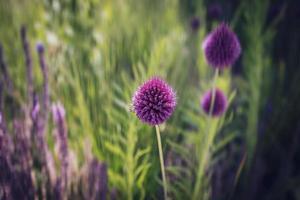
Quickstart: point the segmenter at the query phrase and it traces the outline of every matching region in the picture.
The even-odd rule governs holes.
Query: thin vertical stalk
[[[204,143],[204,149],[201,153],[201,156],[199,161],[199,165],[196,178],[196,182],[193,194],[193,198],[191,199],[197,200],[199,195],[199,191],[201,182],[205,169],[206,165],[206,161],[208,158],[209,151],[211,146],[211,144],[213,141],[214,135],[209,134],[210,132],[212,121],[212,116],[215,99],[216,87],[216,81],[218,77],[219,73],[219,69],[217,68],[215,71],[215,72],[212,84],[212,98],[210,106],[209,113],[207,117],[207,124],[205,132]]]
[[[39,62],[43,77],[43,105],[44,123],[46,124],[48,120],[48,115],[50,100],[49,85],[48,68],[47,64],[45,60],[45,50],[43,45],[39,43],[37,46],[37,50],[39,57]]]
[[[165,172],[164,160],[163,156],[161,140],[160,132],[159,127],[158,125],[155,126],[156,132],[158,145],[159,153],[160,162],[162,175],[163,182],[164,198],[166,200],[167,200],[167,184]]]
[[[3,76],[5,85],[6,85],[8,92],[10,92],[11,93],[13,89],[13,86],[11,78],[8,71],[8,67],[6,61],[5,63],[4,54],[4,50],[2,45],[0,42],[0,66]]]
[[[26,70],[27,86],[27,90],[28,94],[27,95],[29,105],[30,103],[30,108],[31,108],[33,93],[33,80],[32,63],[32,59],[31,55],[30,46],[29,42],[27,38],[27,30],[25,26],[23,25],[21,28],[20,32],[21,36],[24,53],[26,66]]]

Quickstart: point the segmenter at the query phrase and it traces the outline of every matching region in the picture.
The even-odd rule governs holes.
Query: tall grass
[[[242,95],[246,97],[247,111],[245,112],[247,121],[245,136],[246,148],[248,160],[248,168],[251,164],[255,153],[259,135],[259,126],[260,116],[262,109],[267,103],[267,97],[270,92],[271,87],[272,75],[270,49],[271,42],[274,36],[274,31],[272,26],[265,27],[269,5],[269,1],[254,1],[251,5],[251,9],[255,12],[251,12],[249,8],[243,8],[246,10],[243,17],[245,25],[243,29],[244,35],[244,41],[247,41],[246,47],[243,56],[244,75],[248,84],[245,88],[241,88],[243,94]],[[276,22],[276,18],[271,21]],[[244,4],[246,7],[246,2]]]

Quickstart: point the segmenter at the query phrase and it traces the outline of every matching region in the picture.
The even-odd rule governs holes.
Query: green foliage
[[[237,131],[237,127],[224,129],[233,123],[237,115],[231,107],[225,115],[218,119],[213,119],[208,127],[207,118],[200,108],[199,101],[201,96],[211,85],[212,70],[206,63],[200,46],[207,32],[205,18],[205,8],[202,1],[154,0],[133,1],[107,0],[96,1],[72,0],[50,0],[40,1],[0,0],[0,41],[4,46],[10,72],[16,87],[25,92],[25,76],[24,61],[20,46],[19,29],[21,24],[26,24],[30,31],[30,41],[32,48],[36,41],[41,40],[46,43],[47,57],[50,72],[51,98],[62,102],[65,106],[69,132],[69,144],[83,165],[85,149],[91,147],[93,154],[108,164],[109,188],[117,190],[119,199],[161,199],[160,169],[154,128],[141,123],[130,110],[132,94],[139,85],[152,76],[157,75],[166,79],[176,89],[178,98],[176,111],[170,120],[162,126],[162,142],[166,160],[169,195],[173,199],[191,199],[195,191],[194,199],[211,199],[211,178],[215,161],[219,159],[222,151],[231,141],[240,136],[241,131]],[[270,70],[270,58],[266,50],[272,39],[273,31],[263,29],[265,14],[268,7],[267,1],[256,1],[248,6],[242,5],[245,23],[244,30],[246,44],[243,48],[243,64],[245,68],[245,79],[238,81],[238,92],[242,93],[240,99],[245,100],[247,105],[245,138],[249,155],[253,155],[255,150],[258,116],[261,105],[266,101],[261,94],[267,91],[269,82],[266,75]],[[232,85],[230,72],[223,71],[215,84],[224,91],[229,98],[230,105],[235,103],[236,92]],[[190,30],[189,21],[192,15],[201,16],[201,29],[195,33]],[[40,82],[40,73],[35,65],[35,75]],[[15,95],[22,101],[24,95]],[[198,188],[194,187],[197,180],[200,184]],[[176,159],[182,164],[174,163]]]
[[[259,117],[261,109],[266,103],[267,99],[264,97],[268,96],[270,90],[271,78],[270,74],[272,73],[271,66],[271,59],[269,50],[272,39],[274,35],[274,30],[270,27],[265,28],[267,10],[268,10],[269,1],[255,1],[248,5],[249,4],[244,3],[244,11],[243,19],[245,24],[244,29],[244,41],[247,41],[243,54],[243,64],[245,72],[244,73],[247,84],[240,88],[242,96],[246,97],[245,101],[246,105],[246,109],[245,111],[247,122],[245,133],[245,137],[248,160],[248,166],[250,166],[256,149]]]

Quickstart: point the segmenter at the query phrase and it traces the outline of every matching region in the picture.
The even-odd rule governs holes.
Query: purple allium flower
[[[157,77],[154,77],[147,81],[142,85],[138,89],[135,93],[132,100],[133,104],[134,111],[139,119],[143,122],[154,126],[162,123],[166,121],[172,114],[175,109],[176,105],[176,94],[172,88],[163,80]]]
[[[239,56],[241,52],[241,49],[239,41],[235,33],[231,30],[229,26],[224,23],[222,23],[207,36],[202,45],[205,55],[207,61],[212,67],[217,68],[225,68],[230,66],[233,65]]]
[[[215,91],[215,95],[214,102],[211,115],[215,117],[222,115],[225,111],[227,107],[227,99],[226,97],[220,89],[216,89]],[[205,113],[209,115],[210,109],[212,102],[212,90],[210,90],[206,92],[202,98],[201,102],[201,106]]]
[[[198,31],[199,27],[200,29],[201,22],[199,17],[194,16],[192,19],[191,17],[190,26],[193,31]]]
[[[218,3],[213,3],[209,5],[207,11],[207,17],[212,20],[217,20],[221,18],[222,14],[222,8],[220,4]]]

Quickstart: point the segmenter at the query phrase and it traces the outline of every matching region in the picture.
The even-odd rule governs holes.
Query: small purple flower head
[[[212,20],[217,20],[221,18],[222,14],[222,8],[220,4],[218,3],[213,3],[209,5],[207,11],[207,17]]]
[[[166,121],[172,114],[175,109],[176,105],[176,94],[172,88],[163,80],[157,77],[153,77],[138,88],[134,95],[132,100],[133,104],[133,109],[137,116],[141,121],[150,125],[157,125],[162,123]]]
[[[216,89],[215,92],[215,97],[211,115],[215,117],[217,117],[223,114],[225,111],[227,107],[227,100],[225,96],[221,90],[220,89]],[[201,102],[201,106],[205,113],[209,115],[210,109],[212,102],[212,90],[210,90],[206,92],[202,98]]]
[[[231,30],[229,26],[224,23],[222,23],[207,36],[202,45],[205,55],[207,61],[212,67],[217,68],[225,68],[230,66],[234,64],[238,57],[240,56],[241,50],[240,44],[238,39],[235,33]]]
[[[192,18],[191,17],[190,25],[191,29],[196,32],[200,28],[201,24],[200,18],[195,16]]]
[[[36,48],[37,52],[41,54],[44,53],[44,45],[40,42],[39,42],[36,44]]]

